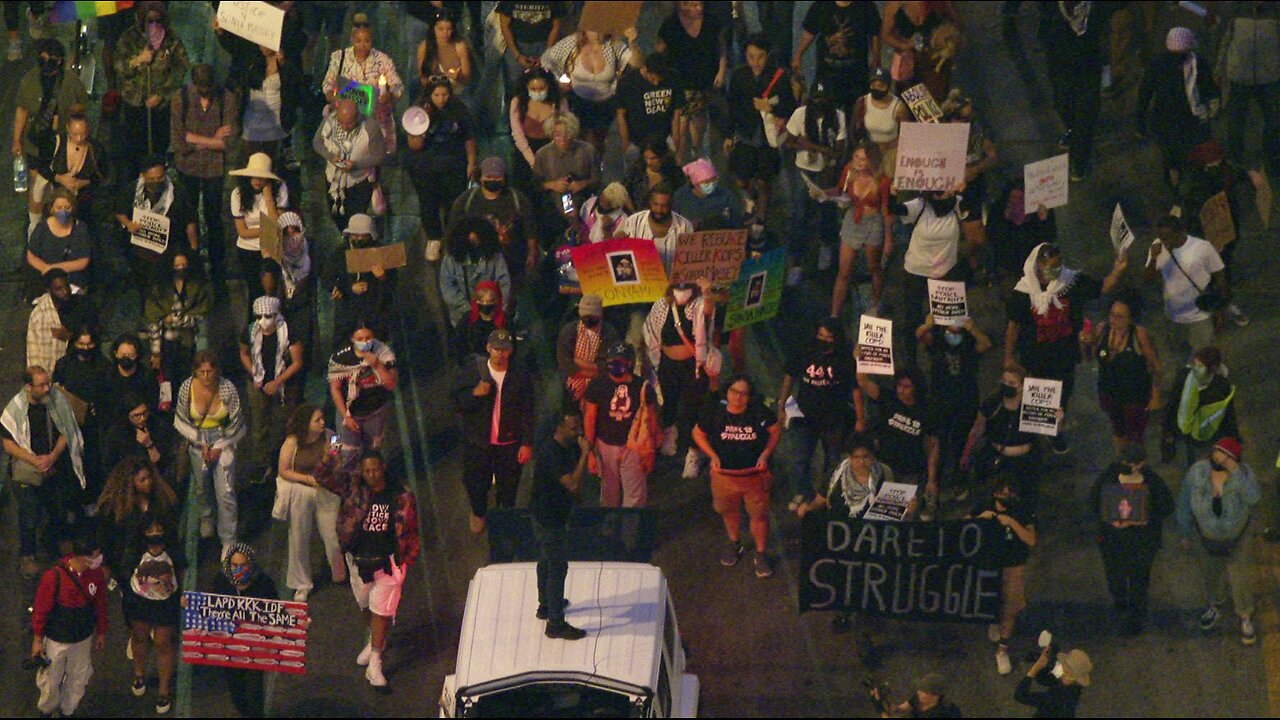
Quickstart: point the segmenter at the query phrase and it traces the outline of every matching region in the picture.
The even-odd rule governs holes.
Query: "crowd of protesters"
[[[755,576],[772,577],[779,550],[769,546],[774,467],[786,475],[789,512],[863,516],[887,481],[918,486],[909,522],[982,519],[1000,524],[1001,612],[988,630],[998,674],[1007,675],[1037,536],[1042,478],[1072,446],[1076,366],[1092,362],[1114,446],[1087,500],[1122,632],[1143,632],[1163,520],[1170,517],[1204,575],[1203,631],[1217,627],[1230,600],[1244,645],[1257,643],[1249,561],[1260,485],[1247,464],[1221,335],[1250,322],[1233,291],[1235,245],[1210,242],[1198,208],[1222,191],[1238,219],[1279,159],[1280,14],[1252,3],[1215,17],[1211,37],[1181,26],[1141,39],[1147,69],[1111,61],[1111,88],[1099,88],[1100,60],[1130,3],[1037,3],[1036,16],[1072,183],[1090,182],[1099,99],[1127,82],[1139,89],[1131,117],[1157,144],[1174,209],[1153,219],[1155,240],[1116,254],[1106,274],[1090,275],[1060,245],[1053,211],[1026,205],[1021,169],[1001,161],[1000,106],[984,106],[951,82],[968,31],[952,2],[817,2],[783,24],[762,21],[778,9],[746,2],[750,27],[730,4],[678,1],[653,38],[630,26],[616,35],[570,26],[576,2],[497,2],[490,48],[473,3],[403,3],[424,25],[412,68],[399,68],[368,17],[342,3],[274,3],[286,9],[278,51],[212,26],[229,68],[192,63],[164,2],[140,2],[99,24],[109,73],[99,114],[60,40],[41,34],[17,92],[12,151],[28,178],[23,298],[31,302],[23,386],[0,418],[19,519],[20,573],[39,582],[32,654],[48,658],[40,710],[73,713],[89,677],[89,638],[105,634],[107,588],[121,588],[137,696],[145,695],[148,650],[159,667],[158,713],[170,710],[179,596],[186,565],[184,507],[224,568],[212,590],[264,598],[278,595],[244,532],[246,483],[274,489],[272,516],[289,524],[287,587],[304,603],[319,584],[310,559],[313,530],[321,537],[329,580],[349,582],[370,633],[357,661],[374,687],[386,686],[382,657],[407,570],[419,556],[417,499],[382,459],[405,347],[396,299],[404,268],[350,269],[345,254],[405,240],[389,234],[390,172],[404,172],[418,204],[420,266],[439,281],[452,408],[458,413],[469,530],[485,532],[489,508],[515,508],[524,465],[534,465],[534,523],[543,546],[538,609],[550,638],[580,639],[563,614],[564,521],[585,476],[599,476],[599,507],[645,508],[651,475],[675,463],[689,481],[705,473],[728,539],[718,561],[734,567],[749,549]],[[742,330],[723,331],[727,291],[706,279],[671,284],[656,302],[606,307],[599,294],[571,294],[571,247],[620,237],[652,242],[668,273],[682,234],[742,228],[749,256],[785,249],[787,294],[822,291],[821,311],[786,346],[781,368],[748,368]],[[918,120],[969,123],[964,183],[945,191],[898,192],[893,179],[901,124]],[[1049,694],[1019,686],[1017,698],[1046,712],[1073,712],[1093,665],[1079,649],[1031,666]],[[860,373],[850,334],[860,314],[893,319],[899,337],[893,375]],[[929,281],[958,280],[1004,307],[954,324],[929,312]],[[1024,388],[1031,379],[1062,382],[1055,432],[1047,439],[1021,427]],[[1103,507],[1114,486],[1147,486],[1144,520],[1112,519]],[[261,677],[229,670],[226,680],[241,714],[263,712]],[[1154,417],[1163,464],[1185,451],[1177,493],[1147,464],[1147,428]],[[554,342],[555,368],[538,368],[523,342],[537,326]],[[244,287],[247,313],[224,340],[209,329]],[[1163,294],[1166,338],[1141,316],[1144,285]],[[1246,119],[1252,103],[1262,110],[1262,162],[1244,152]],[[919,84],[935,98],[941,118],[918,117],[901,94]],[[303,170],[323,192],[324,212],[302,212]],[[487,112],[479,78],[501,78],[500,112]],[[927,677],[919,699],[946,709],[939,677]],[[100,330],[124,311],[133,327],[108,342]],[[318,239],[325,223],[343,239],[327,258]],[[25,54],[15,18],[8,40],[11,63]],[[554,437],[535,438],[539,417],[557,422]],[[306,405],[308,377],[329,391]],[[1016,22],[1019,3],[1003,3],[1005,23]],[[839,613],[832,628],[847,631],[855,618]],[[33,2],[32,28],[50,23]]]

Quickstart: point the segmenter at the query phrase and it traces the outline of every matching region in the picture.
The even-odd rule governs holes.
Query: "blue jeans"
[[[847,429],[844,425],[823,422],[821,419],[807,418],[793,418],[788,430],[794,452],[791,477],[790,478],[792,495],[802,495],[806,503],[814,497],[814,487],[810,470],[813,456],[820,443],[823,449],[822,484],[824,491],[831,475],[842,456]]]
[[[564,621],[564,590],[568,567],[567,556],[567,543],[568,527],[567,523],[540,523],[536,518],[532,518],[534,531],[539,543],[539,557],[536,567],[539,607],[545,608],[548,622]]]

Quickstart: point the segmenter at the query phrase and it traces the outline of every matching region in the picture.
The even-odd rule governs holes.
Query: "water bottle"
[[[28,172],[24,157],[20,156],[14,159],[13,164],[13,183],[15,193],[22,193],[28,191]]]

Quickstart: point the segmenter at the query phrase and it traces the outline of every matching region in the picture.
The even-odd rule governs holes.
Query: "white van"
[[[588,632],[579,642],[545,638],[545,622],[535,618],[538,599],[535,563],[498,564],[479,569],[470,585],[463,620],[455,674],[446,677],[439,703],[441,717],[696,717],[700,682],[696,676],[684,673],[686,661],[666,581],[659,568],[647,564],[616,562],[570,562],[565,588],[567,622]]]

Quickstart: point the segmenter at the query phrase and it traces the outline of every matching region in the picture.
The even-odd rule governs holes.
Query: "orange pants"
[[[757,551],[763,553],[767,547],[769,524],[770,492],[772,485],[772,475],[768,470],[760,472],[751,471],[733,475],[711,471],[711,487],[713,499],[713,507],[722,518],[730,540],[737,542],[740,536],[741,509],[744,504],[750,517],[750,527]]]

